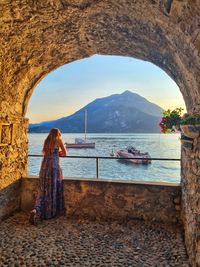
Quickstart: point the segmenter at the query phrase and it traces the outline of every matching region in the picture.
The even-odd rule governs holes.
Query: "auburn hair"
[[[54,148],[55,148],[56,144],[60,139],[61,133],[59,129],[57,128],[52,128],[49,133],[47,137],[44,142],[43,151],[42,149],[43,154],[47,155],[52,153]]]

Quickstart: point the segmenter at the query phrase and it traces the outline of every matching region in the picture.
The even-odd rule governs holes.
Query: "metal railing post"
[[[100,158],[96,157],[96,177],[98,180],[99,176],[99,159]]]

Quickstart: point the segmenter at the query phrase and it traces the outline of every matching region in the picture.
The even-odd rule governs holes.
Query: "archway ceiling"
[[[0,101],[0,109],[2,113],[14,115],[25,115],[28,101],[37,83],[51,71],[67,63],[96,54],[130,56],[149,61],[157,65],[167,72],[178,85],[182,93],[189,111],[194,111],[194,107],[199,111],[198,101],[200,94],[198,85],[200,80],[199,75],[200,62],[199,58],[200,46],[200,37],[198,24],[200,13],[198,6],[199,1],[185,0],[181,1],[155,0],[117,0],[95,0],[65,0],[33,1],[12,1],[4,0],[0,6],[2,14],[0,22],[3,26],[1,30],[2,45],[0,51],[2,62],[0,73],[2,78]],[[169,2],[171,2],[171,8],[169,13]]]

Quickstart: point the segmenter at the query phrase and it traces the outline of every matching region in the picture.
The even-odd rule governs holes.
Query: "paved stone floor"
[[[37,266],[41,267],[44,266],[89,267],[99,266],[100,267],[159,267],[170,266],[189,267],[188,263],[182,235],[180,229],[170,226],[166,226],[154,223],[147,223],[139,221],[132,221],[122,225],[116,222],[96,222],[84,220],[70,220],[65,217],[62,217],[43,222],[36,227],[29,224],[27,214],[23,213],[17,213],[0,224],[0,266],[19,267],[28,266],[32,267]]]

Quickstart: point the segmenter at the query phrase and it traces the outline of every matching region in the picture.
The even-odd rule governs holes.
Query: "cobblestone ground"
[[[125,224],[92,221],[82,220],[70,220],[65,217],[62,217],[43,222],[36,227],[29,224],[27,214],[23,213],[17,213],[0,224],[0,266],[19,267],[28,266],[32,267],[37,266],[41,267],[46,266],[89,267],[99,266],[100,267],[159,267],[170,266],[189,267],[188,263],[182,235],[180,229],[170,226],[165,226],[160,224],[132,221]]]

